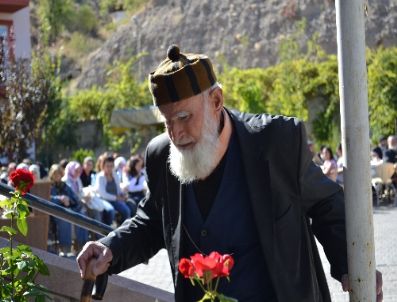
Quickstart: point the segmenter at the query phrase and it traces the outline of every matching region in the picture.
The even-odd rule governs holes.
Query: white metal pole
[[[375,282],[375,266],[372,205],[372,197],[369,160],[370,152],[367,83],[365,49],[364,0],[336,0],[336,16],[338,51],[339,81],[342,141],[343,153],[345,157],[344,178],[348,259],[349,279],[351,288],[350,297],[351,302],[376,301]]]

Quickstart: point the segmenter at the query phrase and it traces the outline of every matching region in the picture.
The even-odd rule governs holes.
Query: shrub
[[[81,148],[77,150],[72,153],[71,158],[72,159],[82,164],[85,158],[88,157],[92,157],[94,160],[95,162],[95,154],[93,150],[90,150]]]

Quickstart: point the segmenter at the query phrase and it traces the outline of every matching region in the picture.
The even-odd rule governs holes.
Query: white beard
[[[211,119],[207,110],[207,105],[205,105],[204,121],[203,123],[202,136],[199,142],[197,142],[193,149],[187,150],[181,150],[176,147],[172,141],[170,143],[170,153],[168,159],[172,174],[175,175],[182,184],[187,184],[199,179],[204,179],[209,176],[216,166],[217,154],[217,148],[219,144],[218,126],[215,120]]]

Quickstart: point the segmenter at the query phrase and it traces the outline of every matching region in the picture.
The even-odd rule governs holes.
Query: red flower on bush
[[[194,276],[195,271],[194,267],[192,263],[189,259],[183,258],[182,258],[179,263],[179,270],[184,277],[186,278],[190,278]]]
[[[31,188],[32,187],[34,183],[34,179],[33,175],[30,171],[23,169],[18,169],[11,173],[10,178],[11,182],[16,189],[21,192],[22,195],[26,194]]]
[[[190,257],[190,259],[184,258],[181,259],[178,266],[181,273],[185,278],[190,278],[194,286],[197,282],[204,292],[204,297],[201,301],[209,300],[210,301],[216,301],[216,299],[223,301],[237,301],[234,299],[230,298],[218,293],[217,289],[220,277],[227,277],[229,281],[230,272],[234,265],[234,260],[232,256],[228,254],[221,255],[221,254],[215,251],[208,256],[204,256],[203,254],[197,253]],[[212,284],[214,279],[216,279],[216,283],[214,287]]]

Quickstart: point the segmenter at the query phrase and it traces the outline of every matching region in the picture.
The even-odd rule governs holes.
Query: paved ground
[[[376,259],[377,267],[383,274],[384,285],[383,289],[385,302],[397,302],[397,208],[385,207],[381,207],[374,210],[374,228],[376,251]],[[120,274],[121,275],[149,285],[161,288],[173,293],[173,288],[171,275],[166,250],[161,250],[156,256],[151,259],[148,265],[139,265]],[[332,301],[337,302],[342,302],[349,301],[348,293],[343,293],[339,282],[331,278],[328,273],[328,281],[331,291],[332,297]],[[329,272],[329,265],[323,253],[322,254],[323,263],[326,272]]]

